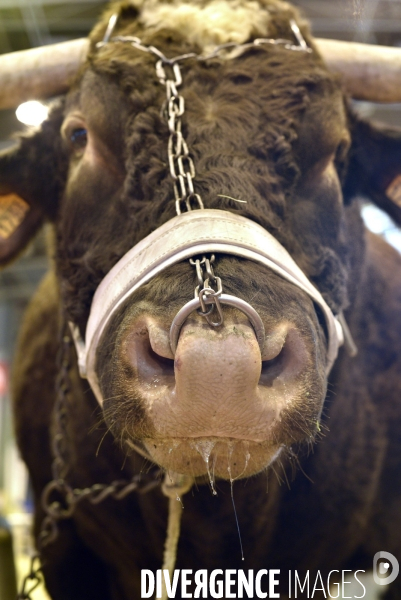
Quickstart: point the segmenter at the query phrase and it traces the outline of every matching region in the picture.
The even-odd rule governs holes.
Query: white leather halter
[[[105,277],[98,287],[94,296],[87,326],[85,342],[80,338],[76,327],[72,326],[81,376],[87,377],[100,405],[103,401],[96,373],[96,351],[103,334],[112,317],[127,299],[141,286],[168,267],[196,255],[213,252],[238,256],[264,265],[305,292],[321,309],[325,317],[328,334],[326,371],[329,372],[337,355],[339,346],[343,343],[343,335],[341,326],[318,290],[314,287],[283,246],[261,226],[246,218],[223,210],[206,209],[191,211],[175,217],[164,224],[142,240],[124,255]]]

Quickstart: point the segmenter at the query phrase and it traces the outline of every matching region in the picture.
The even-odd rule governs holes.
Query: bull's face
[[[247,476],[265,469],[283,450],[316,437],[327,386],[327,334],[322,316],[305,293],[267,268],[243,259],[217,254],[213,271],[221,278],[224,292],[244,299],[260,313],[267,335],[262,353],[248,318],[236,309],[224,307],[224,326],[211,327],[196,311],[184,322],[174,356],[167,336],[172,320],[180,308],[193,297],[196,281],[195,268],[186,261],[170,267],[135,292],[116,313],[103,335],[97,351],[97,372],[104,401],[104,418],[115,436],[127,447],[142,445],[155,461],[170,471],[201,476],[210,471],[223,478]],[[362,230],[357,212],[343,196],[342,186],[351,138],[349,117],[338,84],[315,55],[270,46],[248,49],[237,56],[201,62],[191,59],[182,65],[182,91],[186,104],[182,128],[196,167],[195,191],[201,195],[206,207],[237,212],[262,225],[287,249],[336,314],[348,306],[358,280],[356,254],[361,251]],[[156,78],[154,58],[129,46],[111,43],[93,52],[91,62],[67,98],[62,114],[57,109],[49,122],[60,126],[57,155],[64,178],[56,220],[56,259],[63,303],[69,319],[76,323],[84,336],[93,293],[105,274],[138,241],[175,215],[173,188],[167,162],[168,127],[161,112],[165,91]],[[201,53],[203,41],[208,45],[206,13],[191,17],[188,35],[174,25],[180,20],[172,18],[165,29],[158,21],[146,30],[150,17],[122,13],[116,32],[138,36],[171,57],[190,51]],[[274,13],[267,14],[258,36],[292,38],[289,9],[278,4]],[[227,31],[225,41],[237,38]],[[256,8],[248,8],[249,20]],[[199,38],[199,23],[205,29]],[[101,40],[103,29],[93,39]]]
[[[99,345],[97,363],[106,420],[116,436],[129,445],[140,441],[159,464],[176,472],[203,475],[209,466],[220,477],[247,475],[263,469],[288,445],[315,436],[326,391],[326,338],[312,301],[302,292],[269,270],[249,261],[218,255],[212,268],[222,280],[224,292],[243,298],[255,307],[264,321],[266,339],[262,355],[249,319],[237,310],[224,308],[224,326],[213,328],[194,311],[182,328],[174,357],[167,334],[175,314],[193,295],[196,284],[195,269],[187,261],[166,270],[130,297],[106,330]],[[335,309],[345,301],[345,256],[341,255],[343,219],[342,196],[335,161],[348,146],[349,137],[342,97],[333,81],[314,59],[282,48],[252,49],[237,57],[199,63],[193,60],[182,66],[183,80],[182,90],[186,103],[184,133],[196,166],[195,188],[202,196],[207,207],[235,210],[259,223],[276,235],[315,280],[327,269],[321,285]],[[96,54],[96,64],[109,70],[111,56],[122,65],[107,75],[88,70],[80,84],[79,95],[72,95],[61,130],[66,145],[70,150],[70,170],[59,227],[59,267],[64,280],[71,284],[72,270],[80,273],[79,289],[94,293],[88,282],[89,273],[103,263],[102,276],[119,257],[144,236],[175,214],[172,180],[166,167],[168,129],[161,113],[165,91],[156,78],[154,57],[112,43]],[[164,35],[141,34],[168,56],[195,49],[173,31],[167,43]],[[66,299],[75,302],[77,286]],[[221,195],[247,201],[245,205],[225,198]],[[335,290],[326,280],[336,278]],[[292,36],[287,22],[286,38]]]

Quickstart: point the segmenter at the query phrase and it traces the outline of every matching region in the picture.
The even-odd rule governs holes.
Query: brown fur
[[[249,50],[233,61],[187,62],[183,90],[187,106],[184,132],[197,167],[196,185],[208,207],[236,211],[266,227],[289,251],[336,312],[344,309],[360,353],[352,360],[342,349],[328,381],[328,394],[324,401],[320,436],[306,405],[302,421],[285,423],[291,449],[265,473],[233,486],[246,560],[241,562],[228,482],[218,482],[218,498],[213,497],[206,485],[199,485],[186,499],[176,568],[271,568],[307,570],[370,569],[375,552],[385,549],[401,559],[400,419],[401,369],[401,257],[377,237],[364,234],[357,198],[363,192],[401,221],[400,212],[383,193],[389,182],[401,169],[401,132],[387,132],[358,120],[349,109],[337,79],[327,72],[319,57],[268,47]],[[43,517],[39,494],[51,477],[51,436],[60,307],[84,332],[94,291],[105,274],[132,245],[175,214],[165,155],[168,131],[160,112],[164,91],[155,78],[153,59],[126,46],[110,45],[98,53],[94,48],[107,26],[105,17],[91,36],[92,52],[68,98],[55,109],[41,131],[22,140],[20,149],[0,157],[0,193],[14,188],[56,225],[56,275],[50,274],[33,301],[22,327],[14,374],[17,439],[32,476],[36,501],[36,533]],[[161,569],[168,506],[159,489],[144,496],[132,494],[123,501],[108,500],[95,507],[83,501],[72,518],[61,523],[59,539],[44,552],[46,584],[53,600],[126,600],[140,597],[140,568]],[[67,478],[74,488],[129,477],[140,470],[155,468],[136,455],[127,456],[109,432],[86,381],[80,379],[73,359],[68,441],[69,471]],[[325,333],[309,301],[272,275],[245,261],[217,257],[228,293],[240,293],[260,310],[272,306],[268,318],[280,318],[284,307],[310,315],[321,349]],[[171,313],[193,294],[193,275],[188,264],[179,264],[140,290],[115,320],[111,334],[117,336],[121,324],[141,302],[152,302],[155,315],[160,304],[169,305]],[[78,164],[58,135],[63,115],[77,109],[90,113],[105,168],[74,176]],[[140,35],[145,43],[153,42],[170,56],[193,50],[178,32],[162,31],[151,38],[133,22],[136,10],[124,3],[117,32]],[[289,37],[289,9],[274,3],[274,37]],[[320,160],[332,154],[343,192],[322,180]],[[104,346],[101,352],[106,387],[112,354]],[[398,579],[388,590],[387,600],[400,599]],[[220,193],[247,200],[246,206],[216,196]],[[308,30],[303,26],[305,37],[312,44]],[[281,578],[284,595],[286,575]]]

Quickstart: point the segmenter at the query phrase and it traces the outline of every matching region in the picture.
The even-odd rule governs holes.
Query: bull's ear
[[[43,123],[40,129],[33,131],[22,136],[14,147],[0,153],[0,265],[5,265],[23,250],[40,226],[44,219],[54,219],[57,213],[58,202],[66,175],[67,165],[67,157],[62,145],[59,132],[62,120],[62,107],[58,104],[51,112],[48,120]]]
[[[401,129],[372,123],[354,117],[351,124],[352,142],[348,172],[345,184],[345,196],[349,198],[355,195],[360,194],[369,198],[379,207],[390,215],[397,224],[401,225]]]

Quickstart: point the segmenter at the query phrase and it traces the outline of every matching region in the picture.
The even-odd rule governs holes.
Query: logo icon
[[[380,551],[374,555],[373,564],[373,577],[375,582],[379,585],[387,585],[393,582],[397,577],[399,573],[399,563],[393,554],[384,551]]]

